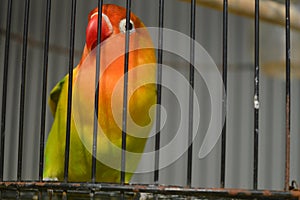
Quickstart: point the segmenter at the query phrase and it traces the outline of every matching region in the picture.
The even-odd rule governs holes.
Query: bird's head
[[[124,33],[126,32],[126,9],[122,7],[116,5],[110,4],[105,4],[102,8],[102,16],[101,37],[101,41],[97,43],[98,29],[98,14],[99,16],[98,8],[96,8],[90,12],[88,19],[88,24],[86,30],[86,46],[89,52],[94,48],[100,43],[115,34]],[[138,17],[131,13],[130,20],[130,26],[128,30],[133,33],[137,28],[141,28],[145,27],[144,25]]]

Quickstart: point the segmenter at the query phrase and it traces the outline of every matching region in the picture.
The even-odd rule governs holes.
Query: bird
[[[81,59],[78,64],[73,70],[73,101],[79,98],[74,97],[76,90],[81,102],[80,109],[85,109],[85,105],[91,104],[90,99],[94,100],[95,92],[90,92],[85,83],[93,85],[96,78],[90,80],[84,76],[85,72],[96,67],[87,60],[96,60],[95,50],[97,45],[101,45],[100,66],[101,75],[99,81],[98,124],[103,133],[98,135],[97,141],[96,182],[121,183],[121,168],[111,166],[104,161],[106,159],[121,165],[122,131],[117,118],[122,118],[123,106],[123,95],[124,89],[117,89],[118,83],[123,87],[125,54],[124,50],[126,31],[129,31],[129,45],[132,49],[128,54],[128,73],[137,69],[141,66],[149,66],[139,72],[139,70],[128,76],[128,115],[137,127],[142,127],[142,129],[131,127],[129,122],[126,140],[126,151],[138,155],[133,157],[126,156],[126,164],[125,183],[129,182],[137,167],[146,144],[153,122],[150,110],[156,103],[157,94],[155,81],[156,77],[156,56],[151,37],[145,25],[134,13],[130,12],[130,26],[126,28],[126,8],[113,4],[103,4],[102,12],[101,41],[97,41],[98,29],[98,8],[93,9],[88,16],[88,23],[85,33],[86,39]],[[67,119],[68,89],[69,73],[60,82],[56,84],[50,93],[49,106],[54,118],[52,126],[48,135],[45,148],[43,180],[53,180],[64,181],[65,150]],[[73,107],[71,112],[70,127],[70,139],[68,181],[75,182],[91,182],[92,166],[92,148],[84,142],[93,140],[92,125],[84,131],[78,124],[85,124],[89,114],[86,110],[78,114],[81,120],[76,119]],[[108,52],[123,52],[109,63],[104,64],[111,54]],[[115,151],[108,147],[109,142],[120,151]],[[143,84],[146,78],[148,83]]]

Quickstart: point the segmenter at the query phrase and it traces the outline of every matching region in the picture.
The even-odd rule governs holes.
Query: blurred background
[[[254,19],[229,14],[228,41],[228,93],[226,171],[226,187],[252,188],[254,115],[253,111],[254,59]],[[261,72],[260,77],[259,154],[258,189],[284,189],[285,141],[285,27],[260,21],[260,60]],[[26,81],[23,164],[23,180],[32,180],[38,178],[40,121],[41,116],[42,80],[46,7],[46,1],[36,0],[31,0],[30,5]],[[14,0],[13,2],[8,74],[8,88],[6,114],[4,180],[15,180],[17,172],[17,157],[21,69],[22,57],[22,40],[25,0]],[[67,74],[69,62],[69,46],[71,10],[71,1],[52,0],[51,14],[49,62],[47,93],[49,94],[54,85]],[[196,79],[196,90],[200,91],[201,117],[200,129],[194,144],[192,185],[198,187],[219,187],[220,173],[221,144],[220,139],[211,153],[203,159],[198,159],[198,154],[210,117],[207,113],[210,105],[207,90],[202,78],[198,75]],[[300,125],[299,121],[300,117],[300,80],[299,66],[300,60],[300,31],[292,31],[291,53],[292,59],[291,160],[291,180],[300,181]],[[221,73],[222,65],[222,12],[198,5],[196,9],[196,39],[205,49],[217,65]],[[190,29],[190,3],[177,0],[165,0],[164,27],[189,35]],[[88,13],[98,5],[96,0],[78,0],[76,12],[75,47],[74,68],[79,61],[85,42],[85,31]],[[161,170],[159,183],[170,185],[186,185],[186,165],[187,155],[185,154],[171,165]],[[162,132],[162,146],[170,140],[176,131],[176,125],[180,111],[176,110],[176,104],[171,93],[163,90],[162,103],[168,114],[168,119]],[[159,8],[158,1],[140,0],[132,2],[132,11],[143,20],[144,24],[149,27],[158,27],[158,20]],[[7,7],[7,0],[1,0],[0,16],[0,104],[2,101],[3,68]],[[171,66],[181,72],[184,76],[188,77],[188,63],[173,55],[165,53],[163,60],[164,64]],[[137,174],[133,177],[132,182],[139,183],[153,183],[153,172],[144,174]],[[53,118],[47,106],[46,121],[46,134],[50,130]],[[125,0],[107,0],[103,2],[117,4],[125,7]],[[153,149],[153,141],[149,140],[146,151]],[[167,74],[163,74],[163,79],[174,81]],[[300,7],[296,4],[292,4],[296,9]],[[154,165],[150,162],[141,164]]]

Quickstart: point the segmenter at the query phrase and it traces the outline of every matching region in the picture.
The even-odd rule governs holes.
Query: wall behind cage
[[[252,184],[253,149],[253,87],[254,45],[253,20],[229,14],[228,93],[227,134],[226,187],[234,187],[251,188]],[[285,102],[284,66],[274,68],[281,70],[276,76],[268,72],[270,63],[281,65],[284,60],[284,28],[277,26],[261,23],[261,41],[260,46],[262,71],[261,76],[259,163],[259,188],[282,189],[284,185]],[[37,179],[38,175],[39,142],[41,109],[42,78],[46,1],[31,0],[30,7],[28,45],[26,80],[23,165],[23,179],[28,180]],[[22,50],[22,38],[24,15],[24,1],[17,0],[13,2],[8,74],[8,88],[6,114],[5,166],[4,170],[5,180],[16,179],[18,134],[19,130],[19,108]],[[64,1],[52,0],[50,35],[49,66],[47,89],[48,94],[56,83],[68,72],[71,1]],[[219,187],[220,171],[220,141],[206,158],[198,159],[198,152],[209,122],[209,95],[201,76],[196,75],[196,88],[201,95],[199,99],[201,106],[201,127],[194,142],[193,171],[193,186],[202,187]],[[207,51],[220,69],[222,65],[222,12],[197,6],[196,25],[196,39]],[[300,111],[299,100],[299,77],[294,76],[292,80],[292,144],[291,179],[300,180],[299,139],[299,115]],[[190,28],[190,3],[172,0],[165,0],[165,7],[164,24],[166,28],[172,29],[188,35]],[[84,44],[88,13],[97,5],[97,1],[82,1],[77,1],[75,43],[75,63],[79,62]],[[187,156],[186,153],[174,163],[160,171],[160,183],[175,185],[185,185]],[[167,90],[163,90],[162,104],[168,114],[168,120],[162,134],[162,145],[168,142],[176,130],[173,124],[179,120],[179,113],[176,109],[176,102],[172,101],[173,96]],[[147,27],[158,27],[158,1],[132,1],[132,9],[144,22]],[[0,94],[2,94],[4,49],[6,25],[7,1],[2,0],[0,16]],[[164,64],[170,65],[188,78],[188,64],[172,54],[164,53]],[[153,183],[153,172],[141,174],[137,174],[133,177],[132,182],[139,183]],[[294,61],[299,51],[299,33],[292,33],[292,55]],[[50,130],[53,119],[47,107],[46,126],[46,133]],[[167,74],[163,74],[163,80],[177,83]],[[106,3],[114,3],[125,6],[125,1],[112,1],[106,1]],[[153,147],[153,141],[149,140],[146,150],[150,151]],[[149,160],[140,165],[154,165]],[[185,95],[186,89],[182,87],[182,95]],[[4,100],[0,95],[0,104]]]

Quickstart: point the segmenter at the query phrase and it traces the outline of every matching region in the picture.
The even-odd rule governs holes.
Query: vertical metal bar
[[[228,48],[228,0],[224,0],[223,3],[223,57],[222,74],[224,90],[222,97],[223,100],[222,105],[222,113],[224,124],[222,131],[221,146],[221,177],[220,184],[221,188],[225,188],[225,182],[226,162],[226,132],[227,124],[226,120],[227,110],[227,94],[226,96],[227,90],[227,60],[228,52],[227,54]]]
[[[161,115],[161,106],[160,108],[161,102],[162,92],[161,88],[162,76],[162,69],[163,49],[163,36],[164,16],[164,0],[159,0],[159,21],[158,50],[157,49],[158,58],[157,63],[158,61],[157,70],[157,83],[156,87],[157,91],[157,102],[158,106],[156,108],[156,125],[155,146],[155,152],[154,171],[154,182],[158,184],[159,176],[159,156],[160,143]]]
[[[126,30],[125,47],[124,68],[124,84],[123,99],[123,103],[122,124],[122,145],[121,166],[121,184],[124,184],[125,182],[126,159],[126,142],[127,132],[126,134],[127,128],[127,111],[128,101],[127,103],[128,97],[128,75],[129,55],[129,49],[130,29],[129,31],[130,24],[131,4],[131,0],[126,0]]]
[[[95,85],[95,92],[94,103],[95,111],[93,136],[93,140],[92,159],[92,172],[91,176],[92,178],[92,182],[96,182],[96,174],[97,148],[97,139],[98,127],[98,123],[99,101],[99,93],[100,85],[99,81],[100,73],[100,49],[101,51],[100,45],[101,37],[102,17],[102,10],[103,0],[99,0],[98,3],[98,14],[97,41],[98,44],[96,48],[97,48],[96,59],[96,66]]]
[[[194,72],[195,52],[195,28],[196,8],[196,4],[195,0],[191,0],[191,12],[190,33],[190,60],[189,81],[190,85],[189,92],[189,106],[188,127],[188,146],[189,144],[188,150],[187,171],[187,186],[191,188],[192,178],[192,166],[193,146],[192,142],[193,134],[193,117],[194,111],[193,113],[194,105]]]
[[[290,169],[290,128],[291,120],[290,122],[291,114],[291,94],[290,77],[291,71],[290,73],[291,62],[291,58],[290,39],[291,41],[290,34],[290,0],[286,0],[285,2],[286,10],[286,152],[285,173],[285,190],[288,191],[289,189]]]
[[[66,135],[65,154],[64,173],[64,182],[67,182],[68,180],[69,157],[70,149],[70,140],[71,122],[71,118],[72,98],[72,90],[73,74],[74,54],[75,31],[75,27],[76,7],[76,0],[72,0],[71,20],[70,35],[70,41],[69,60],[69,70],[68,89],[68,95],[67,114]]]
[[[4,157],[5,133],[6,113],[7,92],[8,76],[8,69],[9,53],[10,41],[11,25],[12,5],[12,0],[8,0],[7,9],[6,31],[5,48],[4,63],[3,82],[2,99],[1,118],[1,148],[0,157],[1,155],[0,164],[0,181],[3,181],[4,163]]]
[[[254,83],[254,155],[253,176],[253,189],[257,189],[258,175],[258,154],[259,134],[259,68],[259,18],[259,0],[255,0],[255,54]]]
[[[39,170],[39,181],[42,181],[43,179],[44,156],[44,149],[45,129],[46,110],[47,92],[47,85],[48,65],[48,55],[49,49],[50,29],[50,24],[51,4],[51,0],[47,0],[46,11],[46,22],[45,29],[44,58],[43,78],[42,98],[41,118],[41,123],[40,142],[40,151]]]
[[[24,18],[23,37],[23,41],[22,58],[21,83],[20,100],[19,121],[19,133],[18,150],[18,154],[17,175],[17,180],[21,182],[22,176],[22,172],[23,142],[23,137],[24,129],[23,131],[24,123],[25,99],[26,79],[26,72],[27,52],[27,46],[28,32],[29,16],[30,0],[26,0],[25,3],[25,14]]]

